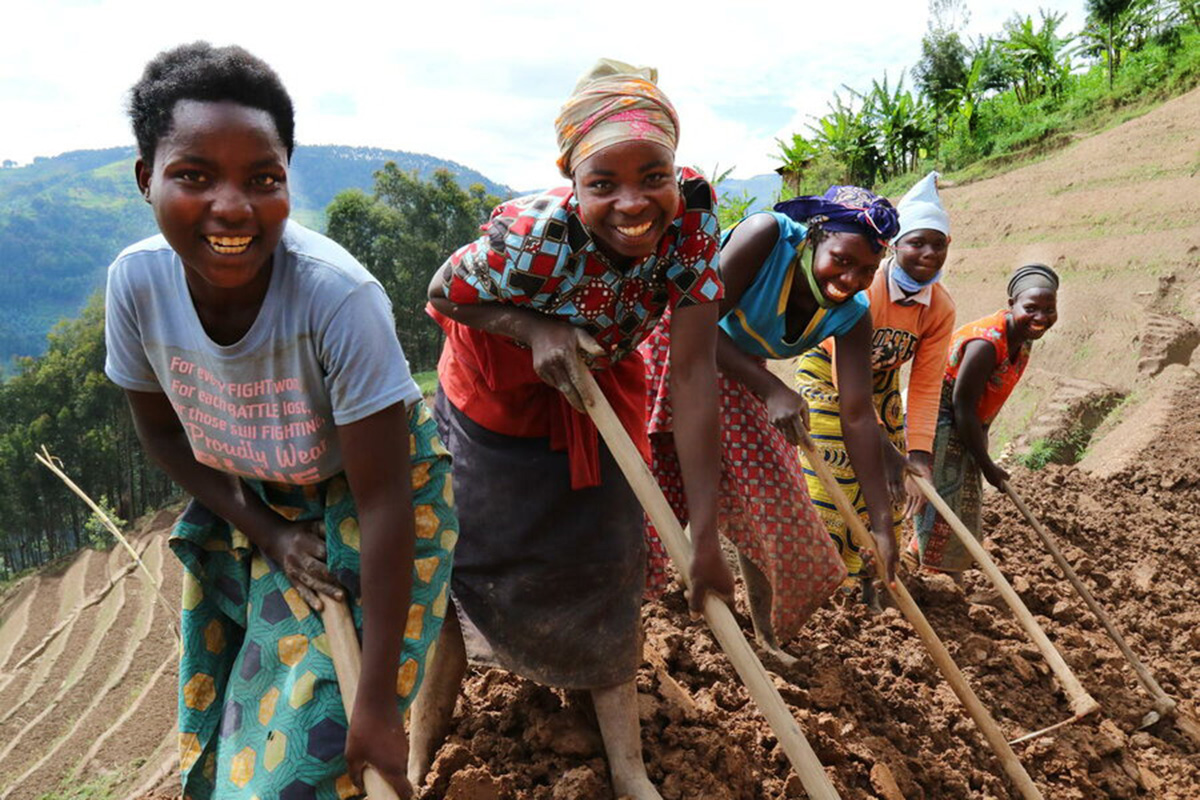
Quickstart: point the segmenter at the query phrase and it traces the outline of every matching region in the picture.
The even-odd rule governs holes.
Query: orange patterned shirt
[[[982,425],[989,425],[995,418],[1020,379],[1028,363],[1032,342],[1025,342],[1011,360],[1007,333],[1007,321],[1011,315],[1009,309],[1001,309],[993,314],[962,326],[955,332],[951,346],[944,381],[952,387],[957,379],[965,345],[972,340],[982,340],[992,344],[996,354],[996,367],[988,378],[985,390],[978,403],[976,411]]]

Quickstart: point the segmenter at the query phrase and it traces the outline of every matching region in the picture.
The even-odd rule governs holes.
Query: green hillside
[[[134,149],[129,147],[68,152],[52,158],[39,158],[26,167],[0,169],[0,301],[0,365],[9,364],[15,356],[42,354],[46,346],[46,334],[58,319],[77,316],[88,296],[103,285],[105,268],[123,247],[156,231],[150,210],[135,190],[133,178]],[[511,190],[462,165],[432,156],[371,148],[326,145],[298,147],[293,157],[292,184],[293,217],[313,228],[324,229],[324,209],[341,189],[358,188],[371,193],[374,173],[389,161],[426,179],[442,168],[454,174],[460,185],[482,184],[489,194],[511,196]]]

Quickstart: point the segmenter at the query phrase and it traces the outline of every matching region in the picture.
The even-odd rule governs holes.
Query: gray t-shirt
[[[327,238],[289,220],[276,252],[270,284],[255,323],[239,342],[224,347],[212,341],[202,327],[189,293],[181,260],[160,235],[126,248],[109,268],[106,301],[106,375],[125,390],[165,393],[178,413],[197,460],[219,470],[258,479],[307,485],[328,479],[344,469],[335,427],[358,421],[399,402],[413,403],[422,397],[395,334],[391,306],[380,284],[348,252]]]

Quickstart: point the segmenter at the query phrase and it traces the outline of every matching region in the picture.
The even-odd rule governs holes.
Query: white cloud
[[[863,88],[886,70],[893,77],[916,60],[927,14],[924,0],[871,0],[853,5],[767,2],[671,2],[648,0],[582,4],[531,2],[505,7],[493,2],[384,3],[344,0],[334,3],[252,3],[234,0],[175,5],[147,0],[99,0],[89,3],[46,0],[6,9],[6,45],[0,54],[0,157],[22,161],[67,150],[128,144],[133,140],[123,113],[124,94],[156,51],[196,39],[241,44],[276,67],[297,102],[297,136],[302,142],[367,145],[429,153],[464,163],[518,189],[556,184],[553,118],[579,73],[601,54],[659,67],[662,86],[679,107],[682,123],[680,161],[710,169],[718,162],[743,177],[773,169],[774,138],[802,128],[844,83]],[[783,107],[767,117],[787,121],[774,129],[737,102],[758,99],[778,100]],[[972,26],[996,31],[1009,14],[973,8]],[[1080,28],[1082,0],[1056,0],[1072,13],[1067,30]],[[1018,0],[1017,11],[1036,14],[1037,0]]]

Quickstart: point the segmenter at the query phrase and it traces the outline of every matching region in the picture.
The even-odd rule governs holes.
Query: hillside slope
[[[1200,89],[1139,118],[1006,175],[944,191],[956,230],[947,280],[965,322],[1002,304],[1006,274],[1023,260],[1043,259],[1063,271],[1062,321],[1035,350],[1033,371],[1001,418],[1011,431],[1022,428],[1057,374],[1101,380],[1133,392],[1081,466],[1014,472],[1014,481],[1163,686],[1195,718],[1200,684],[1200,419],[1195,410],[1200,354],[1152,379],[1136,369],[1146,311],[1200,321],[1200,181]],[[109,797],[173,797],[174,659],[168,622],[120,553],[83,553],[57,570],[26,578],[0,598],[0,800],[35,800],[57,786],[106,785]],[[789,648],[800,660],[792,669],[766,663],[844,799],[1004,800],[1013,797],[991,752],[936,670],[906,622],[892,609],[876,617],[840,598],[827,605]],[[984,515],[990,551],[1102,709],[1099,714],[1015,749],[1048,800],[1140,799],[1189,800],[1200,796],[1200,742],[1170,721],[1138,731],[1150,702],[1124,661],[1007,502],[990,491]],[[688,618],[680,589],[644,609],[647,660],[639,675],[639,706],[650,773],[667,800],[774,800],[804,796],[776,742],[703,625]],[[537,687],[498,671],[475,671],[457,708],[453,730],[422,799],[610,800],[599,739],[578,696]],[[962,589],[939,577],[910,578],[912,592],[1006,735],[1013,737],[1069,717],[1069,706],[1041,658],[981,575],[970,572]],[[170,513],[143,523],[138,540],[170,599],[178,596],[180,567],[164,545]]]
[[[105,268],[122,248],[157,231],[151,211],[136,191],[133,177],[134,151],[132,147],[68,152],[52,158],[42,158],[27,166],[0,170],[0,282],[6,287],[0,295],[0,367],[16,355],[38,355],[45,350],[45,334],[58,319],[77,316],[87,297],[103,285]],[[338,192],[351,187],[373,192],[373,173],[390,161],[427,179],[438,169],[450,170],[464,187],[479,183],[491,194],[508,197],[512,190],[461,164],[422,154],[363,147],[298,145],[293,157],[291,176],[292,216],[309,227],[324,228],[324,210]]]
[[[1004,305],[1006,279],[1014,267],[1034,260],[1052,265],[1062,276],[1059,323],[1034,350],[1029,376],[997,423],[996,438],[1006,439],[1026,424],[1035,404],[1053,384],[1054,373],[1098,380],[1129,391],[1138,381],[1139,336],[1148,310],[1200,322],[1200,105],[1199,88],[1123,125],[1084,139],[1040,161],[993,178],[942,191],[952,220],[953,240],[944,278],[956,301],[960,323],[976,319]]]

